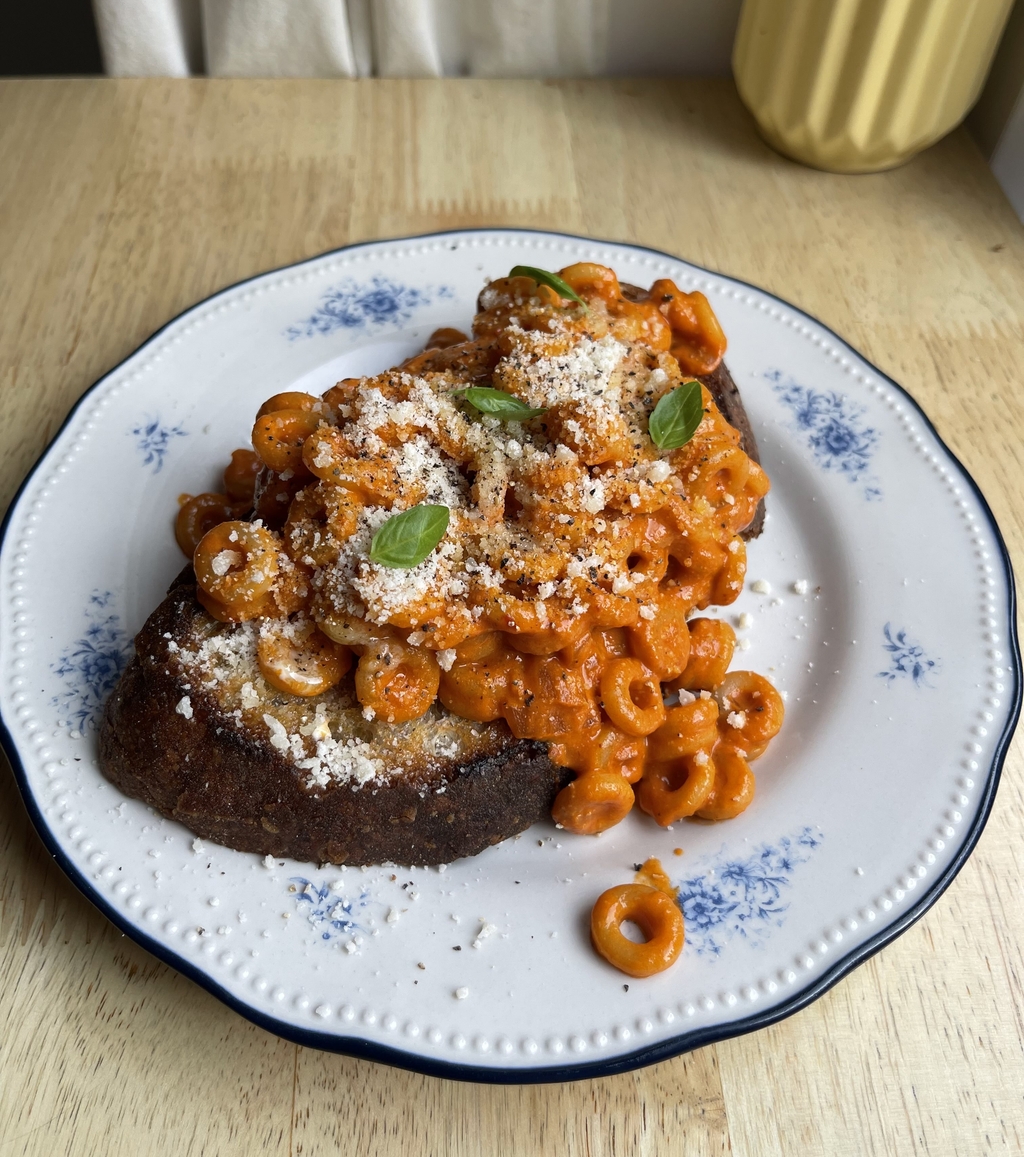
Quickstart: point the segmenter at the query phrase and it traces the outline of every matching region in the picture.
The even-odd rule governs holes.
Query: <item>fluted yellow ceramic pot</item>
[[[949,132],[966,114],[978,96],[1014,0],[744,0],[733,55],[733,67],[740,96],[755,117],[766,140],[779,151],[809,165],[837,172],[869,172],[896,166]]]

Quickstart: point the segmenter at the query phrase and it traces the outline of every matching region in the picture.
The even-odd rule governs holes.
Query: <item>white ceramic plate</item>
[[[801,1007],[914,921],[947,886],[980,835],[1019,708],[1021,679],[1011,571],[1000,535],[980,493],[909,396],[823,326],[767,293],[652,250],[554,234],[486,229],[354,246],[229,288],[178,317],[86,393],[25,484],[6,521],[0,563],[0,701],[7,749],[36,827],[58,862],[89,898],[130,936],[264,1028],[307,1045],[367,1056],[430,1073],[488,1081],[561,1080],[625,1070],[770,1023]],[[519,263],[556,269],[579,259],[606,263],[633,284],[664,277],[707,293],[730,339],[727,361],[742,392],[772,484],[765,534],[750,546],[747,588],[736,605],[717,612],[735,622],[746,613],[737,664],[766,673],[788,698],[786,727],[757,766],[757,797],[744,815],[720,825],[680,824],[666,832],[638,813],[599,839],[567,836],[548,823],[448,869],[343,869],[259,858],[201,842],[105,782],[95,763],[95,723],[139,628],[183,563],[170,531],[178,493],[214,489],[230,450],[246,443],[258,403],[283,389],[323,390],[341,377],[379,371],[415,350],[441,324],[469,328],[480,285]],[[680,888],[688,940],[681,960],[661,976],[630,982],[592,953],[586,929],[593,900],[649,855],[659,856]]]

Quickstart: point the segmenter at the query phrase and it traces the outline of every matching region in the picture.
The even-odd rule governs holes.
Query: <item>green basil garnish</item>
[[[477,411],[502,420],[524,421],[547,412],[545,408],[532,408],[520,399],[506,392],[490,387],[468,387],[452,393],[464,397]]]
[[[682,384],[661,398],[650,415],[648,426],[651,439],[661,450],[673,450],[684,446],[692,437],[703,419],[703,402],[700,384],[692,380]]]
[[[521,276],[530,278],[539,284],[547,285],[562,297],[574,301],[583,307],[586,312],[588,308],[586,302],[557,274],[535,267],[517,265],[513,267],[508,276],[513,277]]]
[[[376,532],[371,541],[369,556],[371,561],[390,568],[409,569],[426,559],[445,535],[449,524],[450,514],[449,508],[443,505],[417,505],[388,519]]]

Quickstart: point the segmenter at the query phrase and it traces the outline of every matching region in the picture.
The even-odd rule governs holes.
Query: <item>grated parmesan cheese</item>
[[[476,936],[472,942],[471,947],[475,949],[479,949],[484,941],[498,931],[497,925],[480,918],[480,922],[481,926]]]
[[[283,753],[289,751],[290,745],[288,734],[283,724],[274,716],[265,712],[262,717],[270,732],[270,742],[273,747]]]
[[[244,560],[244,556],[238,552],[227,549],[221,551],[212,559],[211,568],[216,575],[223,576],[227,574],[232,568],[240,566]]]

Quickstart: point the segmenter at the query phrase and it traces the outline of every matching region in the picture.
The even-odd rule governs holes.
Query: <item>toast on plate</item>
[[[107,705],[100,733],[100,764],[113,783],[204,837],[243,851],[324,862],[436,864],[475,854],[550,815],[569,832],[600,833],[638,805],[663,826],[689,816],[726,820],[750,804],[754,783],[750,765],[782,724],[782,699],[761,675],[728,671],[736,638],[728,624],[693,612],[734,601],[743,585],[746,540],[761,532],[767,483],[738,390],[721,359],[726,340],[706,298],[661,279],[649,291],[622,284],[606,267],[581,263],[557,274],[521,267],[483,290],[472,336],[437,330],[424,352],[373,378],[345,379],[319,398],[297,393],[274,395],[257,414],[252,451],[237,451],[225,474],[225,495],[196,495],[178,513],[177,539],[192,560],[136,638],[136,653]]]
[[[473,723],[435,706],[417,720],[398,725],[364,718],[348,679],[312,702],[271,688],[259,671],[252,629],[216,622],[196,600],[194,575],[185,570],[136,638],[136,652],[107,706],[100,738],[100,758],[105,773],[121,790],[185,825],[199,836],[242,851],[351,865],[397,862],[413,865],[445,863],[480,851],[547,817],[557,792],[572,778],[572,772],[547,760],[547,743],[514,739],[504,722]],[[301,734],[314,755],[297,757],[280,735]],[[333,748],[317,762],[314,744],[330,732]],[[268,731],[267,717],[278,722]]]

